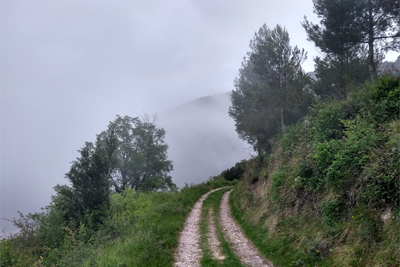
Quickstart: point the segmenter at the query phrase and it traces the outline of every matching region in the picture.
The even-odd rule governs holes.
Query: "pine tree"
[[[377,56],[381,52],[391,50],[399,51],[400,47],[400,5],[398,0],[313,0],[314,6],[314,11],[321,20],[319,25],[311,23],[305,18],[303,25],[308,35],[309,40],[312,40],[321,51],[327,54],[332,54],[338,57],[340,61],[344,61],[345,56],[351,54],[356,54],[360,51],[366,49],[367,53],[367,59],[370,77],[374,79],[377,74],[376,66]]]

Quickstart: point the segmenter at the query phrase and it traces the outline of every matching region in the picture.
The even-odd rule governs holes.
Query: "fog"
[[[17,216],[17,210],[25,213],[38,211],[50,202],[54,185],[68,183],[64,176],[85,141],[95,141],[96,135],[105,130],[109,122],[117,115],[139,116],[145,112],[151,115],[157,113],[165,120],[171,156],[176,161],[173,179],[180,185],[206,179],[239,158],[232,155],[243,148],[235,135],[231,119],[225,115],[204,114],[219,127],[207,130],[208,125],[200,126],[203,119],[192,118],[200,125],[192,131],[205,132],[199,140],[191,140],[193,147],[183,150],[178,146],[186,142],[177,142],[181,137],[171,136],[182,134],[189,138],[190,132],[183,132],[193,126],[187,123],[174,127],[175,119],[161,116],[167,111],[201,97],[228,92],[233,89],[233,83],[254,33],[265,23],[272,28],[278,23],[286,27],[291,37],[291,42],[308,51],[309,58],[303,65],[308,72],[314,68],[312,58],[319,54],[312,43],[306,41],[306,35],[300,24],[304,15],[313,21],[312,0],[284,1],[247,0],[197,1],[185,0],[167,1],[151,0],[147,1],[129,0],[104,1],[100,0],[37,0],[33,1],[11,0],[1,0],[1,190],[0,217],[12,218]],[[212,151],[208,150],[204,144],[214,144],[212,139],[220,140],[228,129],[227,145]],[[186,157],[185,153],[190,153],[198,163],[211,164],[209,168],[191,169],[201,164],[183,164]],[[4,220],[0,220],[0,228],[7,232],[16,229]]]
[[[200,98],[168,111],[161,115],[157,124],[166,130],[166,135],[165,140],[169,146],[168,153],[169,159],[173,161],[174,169],[171,174],[179,188],[186,184],[199,183],[219,174],[224,170],[233,166],[241,160],[250,158],[252,151],[250,146],[242,140],[240,140],[235,130],[234,120],[228,116],[228,110],[231,103],[229,93],[226,93]]]

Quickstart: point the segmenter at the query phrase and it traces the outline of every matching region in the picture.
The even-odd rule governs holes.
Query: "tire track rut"
[[[220,213],[219,222],[223,230],[224,235],[230,244],[232,249],[242,263],[247,266],[258,267],[274,267],[272,263],[263,257],[249,239],[245,237],[241,229],[233,219],[228,201],[231,191],[224,193],[220,205]],[[174,267],[199,267],[203,253],[200,247],[200,234],[199,223],[201,219],[201,216],[203,201],[212,193],[225,187],[221,188],[215,189],[203,195],[195,204],[192,210],[189,214],[187,218],[179,239],[179,244],[174,256],[175,260]],[[216,252],[218,256],[213,255],[216,258],[222,260],[221,253]],[[215,241],[208,241],[211,249]],[[213,230],[209,230],[209,232],[213,232]],[[209,225],[211,223],[209,218]]]
[[[259,267],[273,267],[273,264],[269,261],[263,258],[256,247],[252,243],[248,238],[247,239],[238,225],[237,225],[232,216],[229,204],[228,202],[229,196],[232,191],[228,191],[223,195],[220,208],[220,222],[223,229],[224,234],[227,238],[231,245],[234,251],[239,258],[242,263],[248,266]]]
[[[188,216],[185,223],[184,228],[181,233],[179,240],[179,244],[177,250],[175,254],[175,260],[174,267],[196,267],[200,266],[200,262],[202,255],[202,251],[200,247],[200,235],[199,224],[201,217],[202,204],[209,194],[223,188],[218,188],[207,193],[202,196],[195,204]]]

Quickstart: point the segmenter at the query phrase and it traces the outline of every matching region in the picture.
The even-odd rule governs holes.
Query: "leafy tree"
[[[284,125],[295,122],[305,114],[313,97],[308,89],[310,80],[301,67],[302,62],[306,59],[306,52],[290,45],[289,33],[278,24],[272,31],[264,24],[256,34],[250,44],[251,51],[245,59],[239,72],[239,76],[235,81],[235,89],[231,93],[232,103],[229,113],[234,119],[239,136],[256,147],[261,148],[265,151],[269,150],[268,140],[280,131],[284,131]]]
[[[97,147],[104,151],[103,155],[108,159],[105,161],[110,163],[109,172],[109,178],[114,188],[117,192],[121,192],[124,188],[129,187],[139,191],[163,190],[167,189],[174,190],[177,188],[168,174],[173,168],[171,161],[167,160],[167,153],[168,145],[164,143],[165,131],[157,127],[148,120],[144,119],[134,118],[128,116],[122,117],[118,116],[115,120],[109,124],[108,129],[99,135],[97,141]]]
[[[303,25],[307,32],[309,39],[315,42],[316,46],[320,48],[325,53],[332,53],[339,56],[343,56],[347,53],[356,51],[363,48],[366,44],[368,48],[368,55],[367,57],[370,76],[373,80],[377,73],[375,64],[377,59],[376,52],[380,50],[399,50],[400,46],[399,40],[400,34],[400,6],[397,0],[313,0],[314,6],[314,12],[321,18],[320,25],[314,24],[310,22],[305,18]]]
[[[58,195],[54,200],[55,209],[59,211],[60,215],[75,228],[82,222],[93,229],[101,222],[109,203],[110,185],[118,192],[122,192],[127,187],[140,191],[163,190],[167,189],[175,190],[176,186],[168,174],[172,169],[172,163],[167,158],[167,146],[164,142],[165,130],[156,127],[153,123],[135,118],[117,116],[115,120],[109,123],[107,130],[98,135],[95,144],[88,142],[79,150],[80,156],[72,164],[70,171],[66,175],[72,186],[56,186],[55,189]]]

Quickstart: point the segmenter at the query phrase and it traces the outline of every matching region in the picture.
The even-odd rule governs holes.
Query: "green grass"
[[[96,249],[94,257],[90,260],[86,260],[84,266],[116,266],[172,266],[174,260],[173,256],[178,243],[179,234],[183,227],[187,215],[190,211],[193,205],[203,194],[207,192],[210,188],[204,184],[182,189],[180,193],[161,193],[141,194],[129,204],[133,206],[138,205],[137,207],[126,207],[123,211],[124,217],[120,217],[116,216],[117,219],[134,217],[134,223],[131,224],[127,235],[113,242],[105,243],[105,245]]]
[[[27,225],[33,221],[41,225],[35,232],[22,238],[13,238],[0,240],[0,267],[12,266],[19,267],[38,265],[46,267],[63,266],[172,266],[174,253],[178,245],[178,239],[186,218],[196,201],[209,190],[221,187],[234,185],[236,181],[227,181],[220,177],[213,177],[206,182],[196,185],[186,186],[178,192],[137,192],[128,188],[121,194],[114,193],[110,195],[110,205],[101,224],[95,229],[83,224],[77,226],[66,222],[67,227],[57,227],[65,222],[61,220],[66,220],[58,210],[52,210],[54,203],[48,208],[53,212],[47,213],[30,215],[22,218],[22,228],[26,229]],[[40,220],[34,221],[37,216]]]
[[[201,266],[213,267],[216,266],[227,266],[232,267],[239,266],[243,266],[237,257],[231,249],[228,242],[224,237],[220,224],[218,223],[219,219],[220,206],[222,195],[226,192],[230,190],[230,188],[225,188],[212,193],[204,200],[203,205],[202,214],[202,218],[200,223],[201,243],[201,247],[203,251],[203,257],[201,261]],[[212,252],[209,248],[207,239],[208,225],[208,215],[211,208],[213,211],[213,215],[218,238],[221,243],[221,252],[226,258],[222,260],[217,260],[212,257]]]
[[[242,208],[243,203],[249,203],[249,199],[254,199],[247,193],[246,195],[243,183],[234,189],[234,191],[230,199],[230,203],[232,214],[235,219],[242,228],[247,237],[252,240],[254,244],[259,250],[261,254],[273,262],[275,266],[325,266],[325,259],[320,253],[316,236],[323,230],[315,223],[313,223],[313,219],[306,216],[290,217],[284,218],[284,216],[279,217],[277,225],[277,230],[271,235],[265,224],[266,219],[262,220],[261,219],[255,220],[251,218],[259,217],[260,210],[259,205],[252,203],[251,207]],[[277,211],[269,213],[267,210],[267,216],[272,216]],[[316,244],[312,244],[312,240],[316,240]]]

